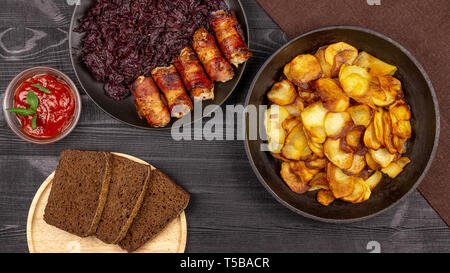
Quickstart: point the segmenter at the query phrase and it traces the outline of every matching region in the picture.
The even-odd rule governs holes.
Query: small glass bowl
[[[79,92],[76,86],[68,76],[60,71],[49,67],[32,67],[21,72],[16,76],[12,80],[7,87],[4,95],[3,106],[3,112],[6,120],[9,126],[14,133],[21,138],[26,141],[37,144],[49,144],[60,140],[67,136],[75,127],[80,117],[82,104]],[[63,81],[69,86],[75,101],[75,109],[74,114],[70,123],[65,129],[57,135],[49,138],[47,137],[40,137],[32,136],[25,132],[20,122],[15,113],[12,113],[6,110],[14,107],[14,97],[17,89],[25,80],[37,75],[51,75]]]

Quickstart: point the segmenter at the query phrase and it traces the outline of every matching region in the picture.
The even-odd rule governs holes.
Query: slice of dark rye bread
[[[108,244],[115,244],[124,238],[130,226],[138,212],[144,199],[152,168],[148,165],[141,164],[120,156],[113,155],[113,170],[106,204],[96,232],[96,237]]]
[[[139,212],[135,218],[124,239],[118,245],[129,252],[136,250],[152,238],[162,230],[186,208],[189,202],[190,195],[179,186],[172,181],[167,175],[158,170],[153,170],[144,201]]]
[[[53,179],[51,190],[45,210],[44,215],[44,220],[49,224],[81,237],[86,237],[95,233],[104,208],[112,173],[112,154],[105,152],[89,151],[65,150],[61,152],[60,160]]]

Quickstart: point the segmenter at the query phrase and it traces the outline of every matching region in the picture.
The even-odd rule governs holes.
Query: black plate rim
[[[411,188],[400,198],[385,208],[366,216],[346,219],[333,219],[321,217],[307,213],[299,209],[294,207],[281,198],[273,191],[259,172],[250,153],[247,130],[247,124],[248,120],[246,115],[244,148],[253,171],[260,182],[275,199],[284,206],[298,214],[310,219],[322,222],[341,224],[349,223],[366,220],[389,210],[396,206],[408,196],[417,188],[424,178],[429,170],[434,159],[437,151],[440,133],[440,115],[437,97],[431,81],[428,75],[418,60],[405,48],[397,42],[390,38],[380,33],[363,27],[340,25],[338,26],[331,26],[315,29],[300,35],[292,39],[282,46],[269,57],[259,69],[250,86],[245,102],[245,107],[247,107],[251,96],[254,90],[255,85],[262,72],[271,61],[285,48],[299,39],[314,33],[336,29],[353,30],[364,32],[376,36],[389,42],[398,48],[412,61],[422,74],[430,90],[436,115],[436,128],[433,148],[424,171],[422,173]]]
[[[72,68],[76,77],[77,81],[80,85],[82,89],[85,93],[95,105],[99,108],[105,113],[116,120],[135,128],[147,130],[164,131],[171,130],[173,126],[169,126],[158,128],[147,126],[142,126],[134,124],[124,121],[110,113],[106,110],[98,103],[91,96],[84,86],[78,75],[75,65],[73,56],[72,37],[73,30],[75,22],[75,15],[80,5],[76,5],[72,14],[69,32],[69,39],[68,41],[69,51]],[[216,106],[208,111],[203,111],[202,117],[198,118],[192,118],[191,121],[182,125],[183,126],[191,125],[200,120],[208,116],[222,106],[234,92],[241,81],[242,78],[245,73],[248,61],[247,61],[242,64],[241,63],[242,69],[237,78],[234,85],[228,93],[224,98],[221,103],[214,105]],[[243,15],[244,19],[244,23],[246,27],[246,32],[247,44],[250,49],[251,47],[250,32],[248,20],[245,10],[242,4],[241,0],[235,0],[239,5]]]

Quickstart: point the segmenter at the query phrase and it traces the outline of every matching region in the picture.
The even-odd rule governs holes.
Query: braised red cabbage
[[[210,12],[227,8],[223,0],[98,0],[86,16],[79,21],[79,25],[74,31],[86,33],[81,42],[81,48],[80,52],[82,60],[98,81],[105,82],[105,92],[115,100],[120,100],[130,95],[129,86],[138,76],[143,75],[149,76],[153,68],[170,64],[183,48],[189,44],[194,33],[199,28],[204,27],[209,28],[208,20]]]

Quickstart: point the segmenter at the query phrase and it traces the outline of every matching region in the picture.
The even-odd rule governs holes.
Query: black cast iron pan
[[[327,207],[323,206],[316,201],[314,192],[310,192],[300,195],[291,191],[282,180],[279,173],[281,162],[273,157],[269,152],[261,151],[261,145],[265,142],[260,138],[253,140],[248,139],[249,120],[247,116],[245,148],[252,167],[257,177],[264,186],[280,203],[299,214],[317,220],[329,222],[347,222],[366,219],[392,207],[417,187],[424,177],[429,167],[437,149],[439,133],[439,113],[437,99],[430,80],[423,68],[413,56],[398,43],[383,35],[370,30],[358,27],[338,26],[319,29],[304,34],[292,40],[277,51],[264,63],[254,79],[246,99],[246,105],[269,105],[266,94],[271,87],[282,75],[284,65],[300,53],[314,53],[319,47],[340,41],[344,41],[381,59],[397,66],[398,70],[395,75],[402,83],[406,102],[410,105],[412,112],[413,137],[407,142],[407,155],[412,161],[396,179],[385,177],[374,190],[370,199],[362,204],[352,204],[337,200]],[[263,126],[263,117],[259,117],[259,126]]]

